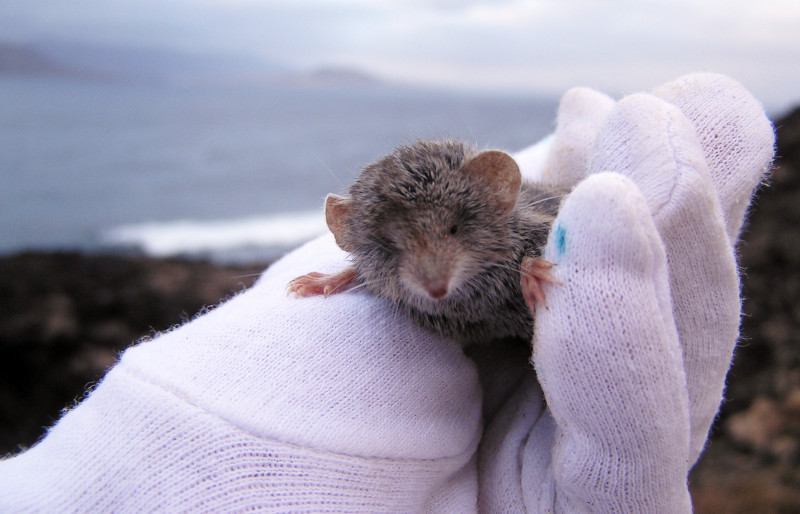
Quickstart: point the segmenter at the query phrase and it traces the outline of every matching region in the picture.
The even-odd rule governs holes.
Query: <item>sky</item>
[[[246,55],[295,68],[308,69],[330,65],[356,67],[390,80],[420,85],[521,94],[558,96],[572,86],[590,86],[614,96],[649,89],[693,70],[726,73],[744,84],[768,109],[781,110],[800,103],[800,1],[791,0],[461,0],[28,0],[0,5],[0,38],[16,42],[52,37],[128,45],[165,47],[185,52]]]

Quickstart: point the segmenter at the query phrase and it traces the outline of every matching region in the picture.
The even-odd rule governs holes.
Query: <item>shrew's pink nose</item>
[[[448,281],[440,278],[430,279],[424,284],[425,291],[426,290],[430,297],[436,300],[439,300],[443,298],[447,295],[449,287]]]

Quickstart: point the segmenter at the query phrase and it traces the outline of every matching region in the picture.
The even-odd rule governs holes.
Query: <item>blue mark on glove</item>
[[[566,240],[566,231],[563,226],[559,223],[556,227],[554,234],[554,238],[559,259],[563,256],[565,252]]]

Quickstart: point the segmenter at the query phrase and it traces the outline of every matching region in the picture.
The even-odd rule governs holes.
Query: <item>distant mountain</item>
[[[365,87],[387,85],[384,81],[366,72],[352,68],[342,67],[324,67],[313,71],[304,73],[292,73],[280,75],[268,78],[267,82],[283,85],[289,85],[305,87]]]
[[[81,75],[78,70],[72,69],[57,62],[28,45],[19,45],[0,42],[0,75],[37,76],[51,76],[72,77]]]
[[[285,72],[283,67],[252,58],[233,55],[218,55],[194,54],[170,49],[145,47],[114,45],[69,41],[43,41],[35,44],[36,49],[54,60],[80,69],[119,77],[149,80],[173,80],[203,78],[209,79],[226,77],[247,76]]]
[[[213,81],[226,81],[288,73],[287,68],[253,58],[234,55],[213,55],[188,53],[170,49],[104,44],[87,42],[56,40],[41,40],[25,44],[0,43],[0,74],[39,75],[131,81],[166,82],[204,80]]]
[[[169,83],[196,82],[284,85],[302,87],[375,87],[389,84],[368,73],[354,68],[330,66],[307,72],[298,72],[287,67],[244,56],[194,54],[163,48],[129,46],[58,40],[40,40],[25,44],[0,43],[0,75],[6,74],[60,77],[77,79]]]
[[[338,68],[330,67],[318,69],[307,76],[312,81],[321,84],[350,85],[376,85],[383,82],[372,75],[362,71],[349,68]]]

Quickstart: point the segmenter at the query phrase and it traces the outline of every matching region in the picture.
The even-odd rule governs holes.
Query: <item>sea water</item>
[[[246,256],[256,259],[280,252],[325,231],[321,205],[327,192],[344,192],[363,166],[396,147],[423,138],[463,138],[481,147],[517,151],[532,144],[552,130],[557,102],[529,97],[494,97],[378,86],[358,88],[218,85],[174,86],[136,83],[102,83],[51,79],[5,78],[0,79],[0,254],[18,251],[68,249],[90,251],[127,248],[153,255],[211,256],[222,260]]]

